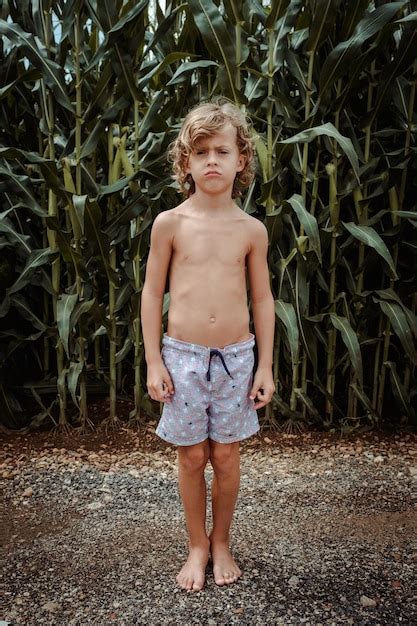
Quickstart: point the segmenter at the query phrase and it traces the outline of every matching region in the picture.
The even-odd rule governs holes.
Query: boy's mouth
[[[216,171],[209,171],[207,172],[206,172],[205,176],[207,177],[216,176],[220,176],[221,174],[220,172]]]

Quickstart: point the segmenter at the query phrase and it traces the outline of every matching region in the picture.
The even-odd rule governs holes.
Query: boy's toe
[[[194,583],[192,587],[192,590],[195,591],[200,591],[202,589],[202,585],[195,583]]]

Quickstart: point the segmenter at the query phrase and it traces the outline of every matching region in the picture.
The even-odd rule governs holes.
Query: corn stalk
[[[56,354],[57,376],[57,386],[59,402],[59,415],[58,426],[59,430],[66,431],[68,428],[68,423],[66,415],[67,403],[67,392],[65,384],[64,351],[62,342],[57,332]],[[43,108],[44,117],[47,121],[48,133],[48,156],[53,162],[55,159],[55,153],[54,134],[55,130],[54,101],[53,95],[51,90],[47,88],[44,80],[42,79],[41,84]],[[52,285],[54,292],[52,296],[52,305],[56,325],[58,321],[57,306],[57,302],[61,289],[61,258],[58,256],[52,263]],[[58,217],[57,197],[53,190],[49,188],[48,195],[48,215],[54,219]],[[44,22],[45,42],[49,55],[51,44],[51,15],[41,15]],[[47,227],[47,236],[50,248],[52,253],[58,252],[58,248],[55,231]]]

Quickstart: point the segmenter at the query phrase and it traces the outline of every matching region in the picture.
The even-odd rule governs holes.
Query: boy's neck
[[[238,208],[236,204],[229,193],[219,194],[205,194],[197,189],[189,198],[190,206],[197,212],[202,215],[222,216],[226,213],[234,212]]]

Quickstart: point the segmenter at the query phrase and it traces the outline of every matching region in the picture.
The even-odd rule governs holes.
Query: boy
[[[189,541],[189,556],[176,579],[182,589],[197,591],[203,588],[208,557],[211,553],[215,583],[219,585],[234,583],[242,573],[229,550],[229,533],[239,488],[240,470],[239,441],[257,433],[259,426],[256,410],[270,402],[274,389],[272,362],[275,316],[267,263],[268,235],[263,223],[243,212],[233,200],[253,179],[253,148],[245,117],[231,102],[200,104],[186,116],[178,137],[171,149],[175,177],[187,198],[182,204],[157,216],[152,227],[151,244],[141,302],[141,315],[147,367],[147,388],[151,398],[165,403],[156,432],[159,437],[178,446],[179,490],[184,508]],[[209,458],[213,468],[212,503],[213,529],[208,537],[206,531],[206,485],[203,471]],[[246,280],[247,265],[258,351],[258,368],[253,377],[255,336],[249,332]],[[163,337],[160,351],[161,310],[168,271],[170,302],[167,333]]]

